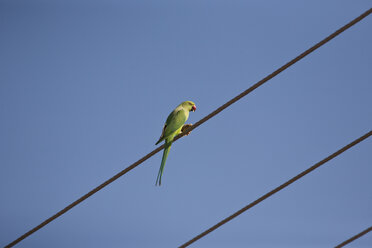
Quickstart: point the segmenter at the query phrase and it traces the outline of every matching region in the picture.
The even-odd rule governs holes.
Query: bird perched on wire
[[[165,145],[163,155],[156,182],[156,185],[161,185],[161,180],[164,168],[165,163],[167,158],[173,141],[175,137],[183,131],[183,127],[189,127],[191,124],[184,125],[189,116],[189,112],[192,111],[194,112],[196,109],[196,105],[191,101],[185,101],[179,105],[171,112],[166,121],[163,128],[162,133],[159,139],[156,143],[157,146],[161,141],[165,140]],[[191,132],[189,132],[184,135],[187,135]]]

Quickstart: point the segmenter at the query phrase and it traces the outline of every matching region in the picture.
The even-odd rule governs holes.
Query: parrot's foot
[[[185,130],[192,126],[192,124],[184,124],[181,130],[182,134],[182,136],[187,136],[192,132],[190,131],[186,133],[184,133]]]

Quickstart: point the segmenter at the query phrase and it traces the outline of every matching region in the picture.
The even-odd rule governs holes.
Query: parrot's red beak
[[[194,105],[193,104],[192,109],[191,111],[195,112],[196,110],[196,106]]]

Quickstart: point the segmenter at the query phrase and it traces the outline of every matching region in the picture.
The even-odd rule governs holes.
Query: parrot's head
[[[192,112],[196,111],[196,106],[194,102],[190,101],[186,101],[182,103],[182,106],[189,111],[194,111]]]

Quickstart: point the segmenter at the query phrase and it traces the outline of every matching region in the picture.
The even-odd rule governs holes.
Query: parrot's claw
[[[184,124],[181,130],[183,136],[187,136],[192,132],[190,131],[186,133],[184,133],[185,130],[192,126],[192,124]]]

